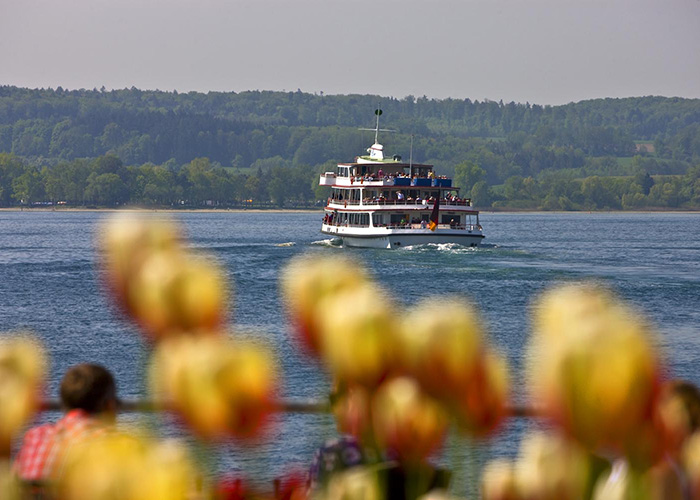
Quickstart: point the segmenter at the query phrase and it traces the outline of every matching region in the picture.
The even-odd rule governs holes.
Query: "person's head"
[[[67,410],[80,409],[92,415],[102,414],[111,415],[115,413],[117,405],[116,387],[114,379],[111,373],[101,365],[85,363],[74,366],[68,369],[62,380],[60,388],[60,396],[62,404]]]
[[[663,388],[660,403],[660,412],[668,433],[672,450],[678,451],[688,437],[700,429],[700,390],[692,383],[680,380],[673,380],[666,383]]]

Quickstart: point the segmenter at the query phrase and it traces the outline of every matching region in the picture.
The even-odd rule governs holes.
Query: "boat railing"
[[[360,205],[365,206],[410,206],[422,208],[432,208],[435,203],[430,201],[423,203],[424,200],[419,201],[413,200],[396,200],[368,199],[361,202],[358,200],[345,200],[333,199],[331,198],[327,203],[346,206],[356,206]],[[458,200],[440,200],[440,206],[455,206],[466,207],[471,206],[471,200],[467,199],[462,199]]]

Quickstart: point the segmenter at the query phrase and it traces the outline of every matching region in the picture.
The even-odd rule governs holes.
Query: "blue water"
[[[589,279],[605,282],[644,313],[658,330],[658,341],[665,354],[669,373],[700,384],[700,214],[481,214],[487,238],[482,248],[470,249],[447,245],[392,250],[346,249],[328,245],[319,231],[322,213],[180,213],[175,216],[185,225],[192,246],[210,252],[223,264],[235,289],[232,299],[233,330],[263,338],[273,345],[283,370],[285,396],[292,398],[322,398],[329,384],[320,369],[299,353],[291,337],[280,301],[278,283],[280,269],[293,256],[303,252],[349,253],[361,260],[381,284],[407,307],[424,297],[436,294],[463,294],[476,301],[487,321],[494,344],[507,355],[513,368],[517,400],[523,400],[521,376],[524,349],[529,331],[528,312],[534,297],[555,282]],[[94,237],[104,212],[0,212],[0,331],[30,328],[43,340],[52,358],[47,396],[55,398],[58,381],[68,366],[85,361],[101,362],[116,374],[121,398],[144,396],[143,367],[148,353],[136,329],[121,319],[104,295],[95,267]],[[319,441],[333,433],[329,418],[315,415],[282,415],[272,440],[251,454],[230,447],[216,450],[222,469],[242,469],[261,480],[269,480],[290,464],[305,465]],[[529,423],[514,420],[488,449],[490,455],[514,455],[517,451],[517,438]],[[142,416],[123,416],[122,421],[140,420]]]

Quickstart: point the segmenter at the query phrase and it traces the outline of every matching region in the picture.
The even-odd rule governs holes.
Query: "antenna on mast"
[[[374,129],[364,128],[359,128],[359,130],[375,131],[375,144],[378,143],[378,133],[379,131],[386,132],[396,132],[396,130],[390,129],[380,129],[379,126],[379,116],[383,114],[383,111],[380,109],[375,109],[376,120],[376,124]]]
[[[378,141],[379,122],[379,118],[382,113],[383,113],[381,109],[375,109],[376,120],[375,137],[375,141],[373,142],[377,143]]]

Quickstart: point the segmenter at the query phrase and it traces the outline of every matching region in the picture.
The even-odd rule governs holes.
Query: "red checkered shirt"
[[[46,424],[32,428],[25,435],[15,465],[18,477],[26,481],[41,481],[54,478],[60,465],[60,456],[74,443],[87,437],[102,434],[105,430],[105,426],[80,409],[75,409],[70,411],[55,424]]]

